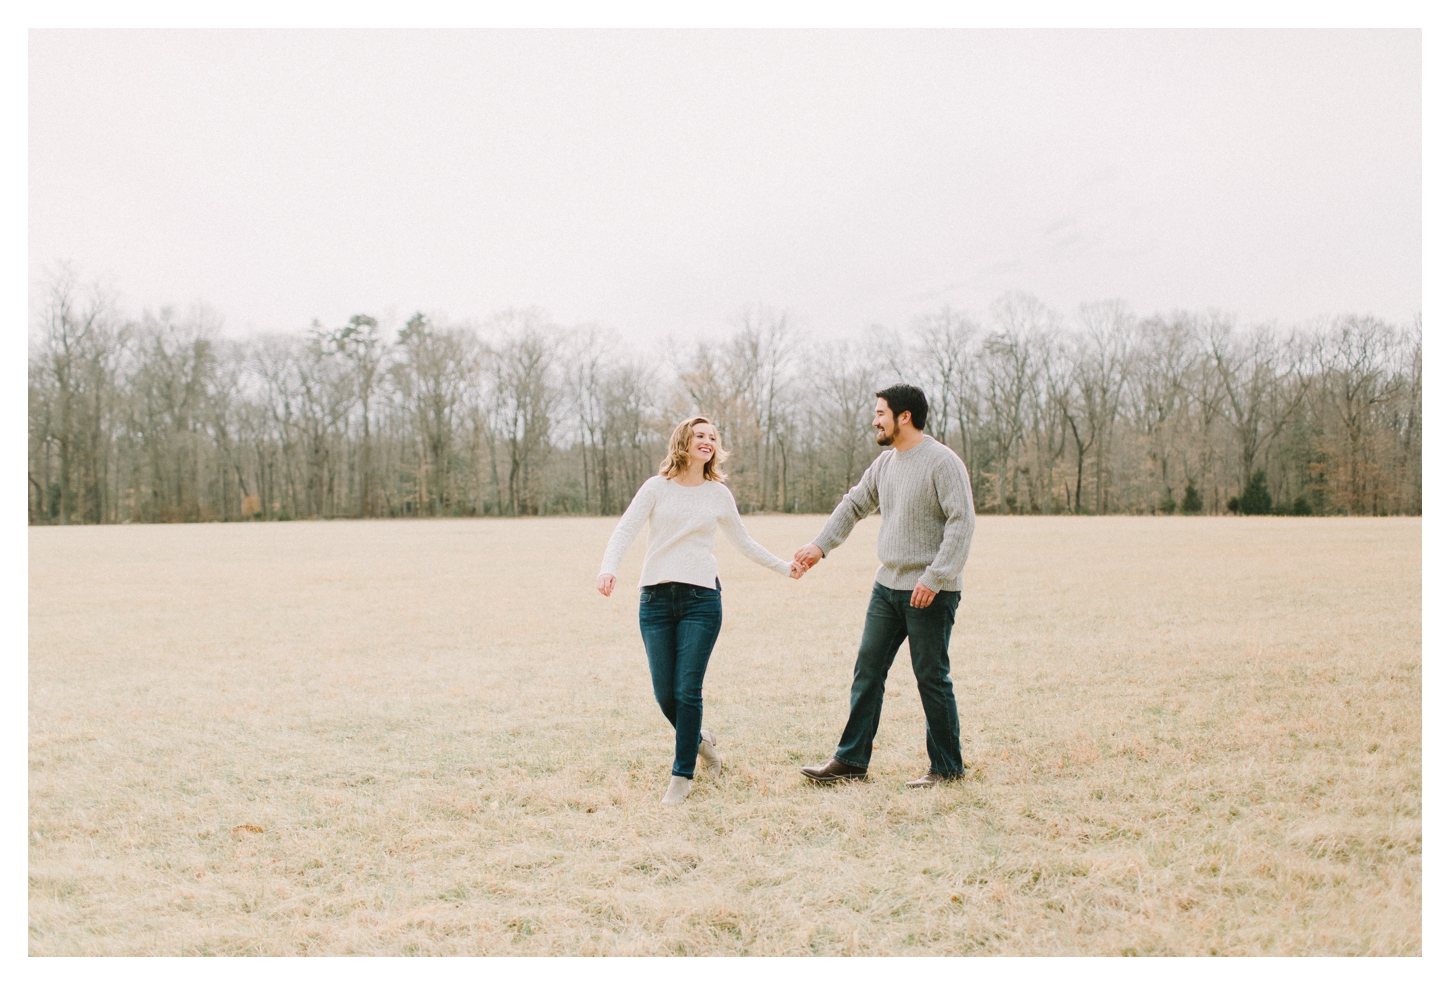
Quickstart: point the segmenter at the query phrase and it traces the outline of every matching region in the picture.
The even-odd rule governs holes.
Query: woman
[[[673,431],[668,454],[656,475],[643,482],[608,542],[596,587],[605,596],[612,595],[619,563],[647,520],[649,531],[640,581],[640,623],[657,703],[676,731],[675,753],[670,784],[662,803],[680,804],[689,794],[698,755],[710,772],[721,771],[714,733],[701,729],[703,678],[722,620],[717,561],[712,552],[717,523],[742,555],[785,576],[792,573],[792,564],[770,553],[748,535],[719,466],[725,457],[715,428],[706,417],[696,416],[681,422]]]

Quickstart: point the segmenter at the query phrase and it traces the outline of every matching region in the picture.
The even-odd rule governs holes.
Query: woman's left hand
[[[599,592],[606,597],[611,596],[615,583],[615,575],[601,574],[598,578],[596,587]]]

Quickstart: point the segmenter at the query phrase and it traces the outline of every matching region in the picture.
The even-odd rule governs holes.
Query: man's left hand
[[[910,602],[911,606],[917,608],[924,608],[928,607],[932,604],[937,593],[928,589],[919,581],[913,591]]]

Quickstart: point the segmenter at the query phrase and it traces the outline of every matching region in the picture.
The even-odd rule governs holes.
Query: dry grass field
[[[951,650],[969,778],[928,792],[903,788],[926,768],[923,716],[905,656],[893,668],[871,781],[842,788],[810,787],[796,768],[829,757],[844,720],[851,670],[874,565],[875,519],[799,583],[748,564],[719,539],[726,621],[706,682],[706,725],[719,733],[726,774],[700,782],[683,808],[662,807],[672,735],[652,701],[631,587],[603,600],[591,587],[612,519],[444,520],[31,529],[29,536],[30,946],[31,954],[1418,954],[1421,950],[1421,525],[1417,519],[981,518]],[[820,517],[748,518],[759,540],[785,556],[819,529]],[[634,585],[642,541],[620,575]]]

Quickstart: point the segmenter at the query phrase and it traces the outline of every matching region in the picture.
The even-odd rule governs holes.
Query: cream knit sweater
[[[646,552],[639,583],[640,587],[667,582],[678,582],[715,589],[719,565],[712,552],[717,525],[744,557],[787,576],[791,570],[789,561],[778,558],[750,537],[739,515],[732,492],[722,483],[709,480],[690,488],[656,474],[643,483],[617,525],[607,545],[599,574],[617,575],[619,563],[647,520],[649,525]]]

